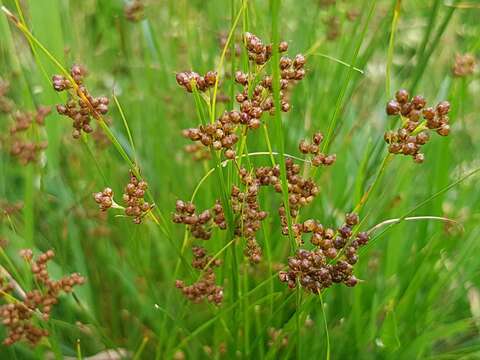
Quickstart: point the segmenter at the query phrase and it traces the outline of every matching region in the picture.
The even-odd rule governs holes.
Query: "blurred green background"
[[[409,157],[395,156],[361,214],[365,231],[384,220],[406,216],[444,216],[460,222],[462,229],[439,222],[404,222],[383,233],[362,253],[354,274],[364,281],[354,288],[334,286],[323,295],[324,313],[320,299],[304,292],[299,300],[274,276],[279,264],[286,264],[289,248],[288,238],[282,237],[277,212],[280,197],[262,192],[261,205],[271,214],[257,239],[262,247],[271,246],[271,257],[252,267],[242,255],[244,243],[238,241],[237,264],[242,284],[240,302],[230,293],[233,262],[228,251],[218,278],[225,284],[225,300],[222,307],[188,303],[174,286],[174,275],[184,234],[184,227],[168,222],[167,235],[151,220],[139,226],[111,211],[102,217],[91,195],[109,185],[119,197],[128,179],[128,166],[111,144],[105,144],[103,132],[86,140],[72,140],[70,120],[52,112],[43,129],[31,135],[48,140],[48,147],[39,163],[22,166],[8,154],[10,114],[0,114],[1,139],[0,164],[0,205],[22,202],[22,210],[1,218],[2,264],[7,270],[28,273],[28,267],[19,259],[18,250],[29,247],[38,252],[53,248],[57,255],[51,272],[57,276],[77,271],[87,277],[87,283],[74,291],[78,300],[64,296],[48,325],[50,340],[33,349],[23,344],[0,348],[1,359],[92,356],[106,349],[123,349],[129,358],[159,359],[258,358],[411,359],[480,359],[479,223],[480,217],[478,174],[446,188],[479,166],[480,127],[478,117],[479,71],[464,77],[452,76],[456,55],[469,53],[478,59],[480,51],[480,5],[477,1],[285,0],[280,2],[279,37],[289,42],[289,54],[307,53],[307,77],[292,91],[292,111],[283,115],[285,152],[299,157],[298,142],[316,131],[327,132],[332,119],[338,119],[331,148],[338,158],[334,166],[320,170],[316,179],[322,192],[301,217],[314,217],[331,226],[341,225],[345,212],[351,211],[374,180],[387,152],[382,133],[398,124],[385,115],[384,106],[399,87],[424,96],[432,106],[441,100],[451,101],[451,134],[447,137],[434,136],[424,148],[426,163],[417,166]],[[181,136],[181,129],[198,126],[194,99],[175,83],[175,72],[191,69],[202,73],[217,68],[224,40],[243,2],[236,0],[147,0],[140,21],[128,21],[124,9],[131,3],[118,0],[35,0],[0,2],[19,17],[19,7],[32,34],[67,68],[78,62],[90,71],[85,83],[92,94],[110,96],[111,129],[124,149],[133,157],[124,124],[111,96],[115,92],[132,133],[141,172],[150,185],[157,208],[169,218],[177,199],[187,200],[212,164],[207,161],[195,161],[183,149],[189,142]],[[60,71],[37,47],[34,55],[21,32],[0,14],[0,77],[11,84],[7,96],[18,110],[33,110],[41,104],[52,106],[66,99],[51,88],[50,77]],[[267,42],[271,40],[272,14],[269,1],[250,0],[232,38],[239,44],[243,30],[252,32]],[[200,209],[209,208],[221,193],[215,176],[211,176],[200,186],[195,202]],[[232,98],[232,70],[242,68],[242,58],[229,56],[222,67],[220,93]],[[268,151],[260,129],[248,139],[248,151]],[[232,240],[217,232],[205,246],[214,254]],[[195,278],[181,264],[180,277],[190,282]],[[267,156],[251,158],[256,166],[270,164]],[[231,101],[218,105],[217,114],[231,107]]]

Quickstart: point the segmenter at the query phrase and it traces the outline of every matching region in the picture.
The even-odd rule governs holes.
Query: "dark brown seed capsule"
[[[279,48],[279,52],[286,52],[288,49],[288,43],[286,41],[282,41],[281,43],[280,41]]]
[[[449,112],[450,108],[450,103],[447,101],[442,101],[437,105],[436,110],[439,115],[445,115]]]
[[[420,110],[425,107],[426,103],[425,97],[418,95],[412,99],[412,103],[415,109]]]
[[[409,99],[409,95],[408,91],[404,89],[401,89],[397,91],[395,95],[396,100],[401,104],[405,104],[408,100]]]
[[[400,113],[401,109],[400,105],[397,101],[393,100],[391,100],[387,103],[386,108],[386,113],[389,115],[397,115]]]
[[[420,153],[417,153],[414,157],[414,161],[417,163],[423,163],[424,161],[424,154]]]
[[[447,124],[443,124],[437,131],[437,133],[442,136],[448,136],[450,132],[450,126]]]

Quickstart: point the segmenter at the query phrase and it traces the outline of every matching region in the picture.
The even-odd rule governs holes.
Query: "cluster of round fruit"
[[[240,178],[246,188],[243,192],[236,186],[232,186],[231,197],[233,212],[238,215],[238,219],[235,234],[238,236],[243,236],[246,240],[246,247],[244,253],[251,263],[255,264],[260,262],[262,257],[262,250],[257,241],[256,236],[261,227],[261,222],[266,219],[268,213],[260,209],[258,198],[259,185],[258,180],[252,177],[244,167],[240,171]]]
[[[190,154],[194,161],[210,160],[211,159],[211,155],[207,148],[205,148],[202,144],[198,143],[194,143],[196,144],[189,144],[184,147],[184,149],[185,153]]]
[[[15,106],[15,104],[7,95],[8,91],[9,93],[10,83],[6,80],[5,80],[0,77],[0,112],[7,114],[13,111]]]
[[[95,202],[98,204],[101,211],[105,211],[109,209],[112,205],[113,203],[113,192],[111,188],[107,187],[103,191],[99,192],[93,194]]]
[[[191,71],[187,71],[183,72],[176,73],[176,79],[177,83],[181,86],[188,92],[192,93],[194,87],[199,91],[204,92],[210,88],[214,87],[217,80],[217,73],[213,71],[209,71],[203,76],[195,72]]]
[[[35,289],[25,293],[24,299],[9,303],[0,307],[0,316],[4,325],[7,329],[8,333],[4,343],[6,345],[11,345],[18,341],[25,340],[33,346],[38,344],[41,339],[49,335],[48,331],[35,325],[36,318],[35,314],[41,314],[41,319],[46,322],[49,318],[53,307],[57,303],[62,292],[67,293],[72,292],[74,286],[81,285],[85,282],[85,278],[76,273],[64,277],[59,280],[54,280],[50,278],[47,267],[48,262],[55,256],[54,252],[51,250],[39,255],[34,261],[32,250],[26,249],[21,251],[21,255],[30,265],[32,273],[37,283],[41,285],[41,289]],[[3,286],[7,293],[13,289],[13,286]]]
[[[209,240],[212,234],[211,228],[213,223],[214,224],[221,229],[226,229],[226,223],[223,209],[219,201],[217,200],[214,206],[210,209],[205,210],[199,214],[196,213],[196,206],[191,202],[185,202],[181,200],[177,200],[176,205],[176,211],[173,215],[173,222],[179,224],[184,224],[188,226],[193,237],[198,239]]]
[[[205,125],[201,125],[197,128],[190,128],[183,131],[183,136],[193,141],[198,142],[207,147],[210,147],[214,150],[219,150],[224,149],[226,158],[233,159],[235,156],[235,152],[232,148],[238,141],[238,136],[235,132],[238,124],[242,121],[241,115],[238,111],[234,110],[229,112],[225,112],[216,122]]]
[[[84,67],[79,65],[73,65],[69,73],[76,84],[74,84],[62,75],[54,75],[52,78],[52,83],[55,90],[59,92],[66,91],[70,92],[71,98],[64,104],[57,105],[57,112],[70,118],[73,122],[73,127],[72,136],[77,139],[81,136],[81,132],[90,133],[94,131],[90,124],[92,116],[97,119],[108,112],[109,99],[105,96],[95,97],[91,95],[83,84],[84,79],[87,73]]]
[[[476,65],[476,60],[474,54],[465,53],[467,54],[456,54],[455,61],[452,70],[454,76],[459,77],[465,77],[474,74]]]
[[[256,128],[260,126],[260,119],[264,112],[274,113],[273,88],[273,81],[271,75],[264,75],[259,82],[255,82],[257,75],[254,73],[244,73],[238,70],[235,74],[235,81],[239,84],[243,86],[243,90],[236,95],[236,100],[240,105],[241,112],[250,118],[252,123],[251,128]],[[288,112],[291,107],[287,97],[287,89],[292,82],[298,81],[303,79],[305,75],[305,67],[306,59],[302,54],[298,54],[292,59],[284,55],[280,60],[279,64],[281,77],[280,82],[280,101],[281,111]],[[260,39],[253,34],[247,33],[246,38],[246,45],[249,57],[258,63],[257,58],[261,59],[260,63],[263,64],[270,59],[271,51],[271,45],[264,46]],[[285,52],[288,50],[288,44],[282,41],[279,46],[279,52]]]
[[[131,170],[130,175],[130,180],[124,190],[123,200],[126,204],[125,210],[125,214],[130,217],[133,217],[133,222],[136,224],[140,224],[145,215],[152,209],[152,205],[146,201],[145,201],[144,197],[148,186],[147,182],[143,180],[139,180]]]
[[[223,287],[216,285],[216,277],[213,268],[221,265],[221,261],[218,259],[212,260],[212,257],[208,256],[205,249],[203,247],[195,246],[192,248],[193,256],[192,265],[193,267],[202,271],[201,279],[191,285],[187,286],[183,280],[176,280],[176,287],[181,290],[185,297],[191,301],[197,303],[206,300],[219,306],[223,300]]]
[[[32,128],[33,124],[40,126],[44,126],[45,118],[50,114],[51,110],[50,107],[40,106],[35,113],[27,112],[21,112],[17,111],[14,115],[14,123],[10,129],[11,138],[10,145],[10,154],[17,159],[23,165],[38,161],[40,152],[46,149],[48,145],[48,141],[30,141],[25,134],[28,130]]]
[[[302,287],[315,294],[320,292],[324,289],[329,287],[334,283],[343,283],[349,287],[357,285],[358,280],[353,274],[353,266],[358,260],[357,251],[359,247],[366,245],[369,239],[368,233],[364,232],[358,233],[354,240],[352,229],[359,221],[358,215],[352,213],[346,215],[344,224],[335,231],[333,229],[325,228],[318,222],[314,220],[308,220],[296,227],[296,235],[300,237],[302,233],[312,233],[311,242],[315,247],[313,250],[299,249],[295,255],[289,258],[288,262],[289,270],[280,272],[279,275],[280,280],[287,283],[289,287],[295,288],[298,280]]]
[[[309,154],[313,155],[311,162],[312,165],[317,167],[321,165],[327,166],[331,165],[335,162],[336,158],[335,154],[330,155],[326,155],[320,152],[320,145],[322,142],[324,137],[321,132],[316,132],[312,137],[312,142],[310,143],[304,139],[300,141],[299,145],[299,149],[301,153],[305,154]]]
[[[424,160],[424,154],[420,152],[422,146],[429,142],[430,136],[428,130],[436,131],[440,136],[447,136],[450,131],[449,119],[448,115],[450,108],[450,104],[446,101],[442,101],[434,108],[430,107],[426,107],[426,101],[422,96],[418,95],[409,100],[410,94],[404,89],[396,91],[395,99],[388,101],[386,108],[387,115],[392,116],[401,115],[403,122],[403,126],[395,131],[387,131],[384,136],[385,142],[389,144],[389,152],[393,154],[400,154],[412,156],[416,163],[422,163]],[[419,123],[423,117],[423,123]]]

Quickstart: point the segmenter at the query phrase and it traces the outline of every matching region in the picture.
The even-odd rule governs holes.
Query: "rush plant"
[[[2,358],[265,359],[477,358],[479,353],[478,225],[478,148],[480,129],[475,121],[478,80],[478,6],[467,2],[359,0],[349,1],[273,1],[233,0],[225,2],[173,1],[34,1],[0,0],[3,14],[0,19],[0,127],[0,274]]]

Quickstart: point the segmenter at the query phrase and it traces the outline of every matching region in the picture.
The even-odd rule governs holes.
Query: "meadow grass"
[[[52,89],[51,75],[62,73],[68,77],[71,64],[84,64],[88,69],[87,87],[92,94],[110,97],[109,114],[91,122],[99,126],[111,145],[101,146],[89,134],[73,140],[70,120],[53,111],[43,128],[33,128],[28,137],[48,139],[48,146],[38,162],[22,166],[9,154],[8,141],[12,115],[1,113],[0,204],[22,201],[22,211],[0,217],[0,265],[25,290],[36,286],[28,267],[18,254],[21,249],[30,248],[37,254],[53,248],[57,256],[49,268],[53,278],[79,271],[87,280],[71,294],[62,296],[49,321],[42,324],[51,334],[34,348],[24,343],[0,347],[1,359],[86,358],[109,349],[113,358],[152,359],[250,358],[255,359],[415,359],[471,359],[480,357],[479,327],[480,303],[478,250],[480,195],[477,185],[479,177],[478,72],[465,77],[452,76],[455,54],[480,54],[479,6],[476,2],[431,0],[273,1],[244,0],[212,1],[189,0],[145,1],[145,17],[137,22],[126,21],[123,1],[0,0],[0,77],[11,82],[7,95],[19,110],[35,110],[40,104],[54,106],[68,98]],[[235,164],[214,152],[211,160],[195,161],[182,148],[191,142],[180,135],[183,129],[214,122],[222,112],[233,108],[238,87],[233,80],[235,70],[254,71],[244,49],[239,57],[231,56],[248,31],[273,44],[272,64],[279,63],[278,43],[287,40],[290,54],[303,53],[307,59],[305,78],[290,92],[291,111],[263,117],[260,130],[242,133],[237,147],[237,165],[248,167],[280,165],[283,196],[260,191],[260,207],[270,213],[256,237],[264,255],[260,263],[252,266],[243,253],[246,241],[234,235],[235,215],[229,207],[231,186],[238,182]],[[290,291],[277,277],[299,246],[292,233],[293,220],[287,210],[288,236],[283,236],[277,206],[288,203],[285,158],[292,158],[304,165],[297,143],[317,131],[325,133],[322,150],[337,156],[334,166],[303,170],[321,187],[313,204],[302,210],[301,219],[315,218],[334,228],[342,224],[346,212],[356,211],[362,220],[354,232],[373,230],[369,244],[360,251],[354,274],[361,282],[352,288],[337,284],[316,295],[299,288]],[[389,155],[382,134],[400,123],[385,114],[385,105],[399,87],[425,96],[432,106],[443,99],[451,102],[449,137],[434,136],[423,148],[426,162],[416,165],[410,157]],[[177,278],[192,284],[200,275],[191,265],[191,246],[198,243],[184,226],[171,223],[176,199],[193,200],[199,209],[208,209],[218,198],[223,205],[228,230],[215,232],[210,240],[202,243],[213,257],[223,261],[215,280],[225,288],[222,305],[189,302],[175,286]],[[91,194],[109,186],[120,200],[130,170],[150,184],[146,198],[155,206],[140,226],[114,210],[101,217]],[[176,72],[217,70],[218,76],[209,99],[197,90],[190,95],[175,83]],[[274,105],[280,109],[280,72],[272,65]],[[217,94],[228,95],[227,103],[217,101]],[[16,301],[6,294],[3,302]]]

